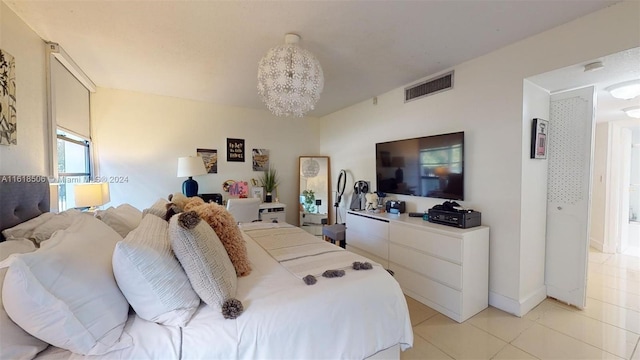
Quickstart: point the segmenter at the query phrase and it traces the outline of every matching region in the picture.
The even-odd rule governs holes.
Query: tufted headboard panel
[[[35,217],[50,210],[50,194],[48,178],[44,176],[4,175],[0,175],[0,232],[5,229],[9,228]],[[0,235],[0,241],[5,241],[4,236]]]

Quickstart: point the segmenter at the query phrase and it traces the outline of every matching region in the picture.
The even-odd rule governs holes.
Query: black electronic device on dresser
[[[224,204],[223,203],[223,198],[221,194],[219,193],[212,193],[208,194],[199,194],[197,195],[201,198],[206,202],[214,202],[220,205]]]
[[[386,210],[388,213],[397,214],[405,213],[406,209],[406,203],[403,201],[394,200],[390,200],[386,202]]]
[[[429,222],[436,223],[461,228],[469,228],[481,225],[481,213],[470,209],[458,209],[459,205],[456,203],[447,201],[440,205],[436,205],[428,211]]]

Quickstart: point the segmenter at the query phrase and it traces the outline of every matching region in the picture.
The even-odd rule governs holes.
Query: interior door
[[[590,216],[590,201],[594,135],[594,87],[589,87],[551,95],[550,118],[548,137],[548,185],[545,279],[547,295],[582,309],[586,304],[586,293]]]

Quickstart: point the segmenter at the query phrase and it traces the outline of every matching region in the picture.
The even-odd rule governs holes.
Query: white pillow
[[[175,257],[170,245],[168,231],[168,222],[154,215],[147,215],[142,220],[137,228],[129,233],[125,239],[117,243],[113,256],[113,270],[118,285],[132,307],[140,318],[166,325],[184,327],[198,308],[200,299],[191,286],[186,274]]]
[[[15,239],[19,239],[30,238],[33,231],[36,227],[43,224],[50,219],[56,215],[53,213],[47,212],[29,220],[19,224],[11,228],[6,229],[1,232],[7,240]]]
[[[142,212],[129,204],[121,204],[116,208],[110,206],[107,210],[96,213],[95,217],[101,220],[108,225],[124,238],[127,234],[138,226],[142,218]]]
[[[0,359],[33,359],[38,353],[46,348],[48,344],[34,337],[15,324],[8,316],[3,306],[0,292]],[[16,253],[27,253],[37,250],[34,244],[31,240],[25,239],[18,239],[12,238],[13,240],[0,243],[0,261],[4,260],[10,255]],[[7,269],[0,269],[0,286],[4,280]]]
[[[151,207],[143,210],[143,216],[147,214],[148,213],[155,215],[163,219],[166,217],[167,210],[166,205],[168,204],[168,200],[161,198],[159,198]]]
[[[115,245],[121,238],[115,231],[97,219],[87,216],[79,216],[69,228],[56,232],[45,247],[28,254],[12,255],[10,266],[4,282],[3,295],[4,306],[11,319],[29,333],[55,346],[85,355],[99,355],[131,346],[131,336],[122,333],[128,316],[129,305],[117,286],[113,276],[111,260]]]
[[[235,296],[237,285],[237,278],[234,267],[223,245],[213,229],[193,211],[188,211],[176,215],[171,218],[169,224],[169,235],[173,251],[183,267],[194,290],[207,305],[220,309],[225,301]]]
[[[32,234],[28,237],[31,239],[38,244],[39,244],[46,240],[50,239],[53,234],[59,230],[68,228],[75,220],[78,216],[89,217],[90,213],[84,213],[76,209],[70,209],[63,212],[56,214],[45,222],[39,225],[33,229]]]

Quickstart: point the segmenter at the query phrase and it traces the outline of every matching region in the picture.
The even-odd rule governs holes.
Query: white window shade
[[[90,120],[89,97],[89,90],[56,59],[52,59],[51,64],[51,72],[54,96],[53,96],[55,120],[57,126],[86,139],[90,139]]]

